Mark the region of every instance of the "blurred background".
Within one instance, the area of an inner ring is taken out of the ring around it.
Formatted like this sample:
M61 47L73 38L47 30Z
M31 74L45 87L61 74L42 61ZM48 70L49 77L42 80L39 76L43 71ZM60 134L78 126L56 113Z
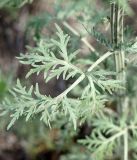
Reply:
M21 65L16 58L21 53L25 54L27 51L27 46L35 46L37 41L42 37L51 39L55 33L55 23L59 24L63 30L72 36L72 44L70 45L71 49L76 48L81 48L81 58L86 55L90 57L92 52L103 50L106 49L96 43L98 42L91 36L90 37L84 27L91 29L97 26L100 31L109 37L109 14L110 16L109 4L107 0L35 0L31 1L11 0L0 0L0 102L6 97L10 98L9 95L8 90L12 88L16 83L17 78L21 79L24 83L29 85L38 82L42 93L47 95L56 96L64 90L67 84L61 78L58 80L54 79L46 85L43 80L43 75L41 74L38 76L34 75L27 80L24 78L30 66ZM85 149L76 143L78 138L82 138L91 133L92 127L86 124L79 128L77 132L75 132L71 129L72 125L65 125L66 121L60 121L51 129L47 128L43 123L39 121L39 117L34 117L36 118L26 123L22 117L8 132L7 127L11 117L0 117L0 160L74 160L87 160ZM137 1L135 0L130 1L130 5L134 13L132 16L125 16L125 24L126 28L125 33L127 37L136 37L137 33ZM90 46L83 41L82 36L92 45Z

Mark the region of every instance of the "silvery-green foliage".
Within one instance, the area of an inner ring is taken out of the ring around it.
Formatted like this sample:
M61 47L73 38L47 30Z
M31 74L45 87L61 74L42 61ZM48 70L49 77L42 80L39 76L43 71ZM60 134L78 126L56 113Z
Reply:
M31 68L26 77L28 78L30 75L36 73L37 75L41 72L45 73L44 74L44 79L46 83L55 77L58 78L62 75L64 80L72 78L76 80L61 94L54 98L41 94L37 83L36 86L32 86L28 89L21 84L19 80L17 82L17 86L10 92L13 96L14 100L12 104L8 100L2 105L7 106L11 106L10 109L12 119L8 127L9 129L20 116L25 116L27 121L36 114L40 114L41 116L40 120L44 121L47 124L51 127L51 123L57 120L58 114L64 114L68 116L68 120L72 122L76 130L78 124L78 120L85 120L90 117L89 115L93 114L97 114L99 111L104 109L104 105L107 100L107 95L112 94L115 88L121 88L120 81L112 78L116 73L112 71L108 71L101 69L99 64L109 56L114 54L110 52L106 53L98 59L89 67L86 64L84 69L88 71L83 71L76 62L76 57L79 52L78 50L71 53L68 48L68 44L70 41L70 37L66 34L64 34L60 27L56 25L57 31L57 39L51 39L48 43L48 41L41 40L35 48L30 48L27 54L23 54L18 58L21 63L31 65ZM79 97L75 99L70 98L67 94L71 94L71 90L72 90L83 81L87 82L86 83ZM106 99L104 96L106 93ZM22 105L20 108L20 103ZM84 104L84 109L82 108Z

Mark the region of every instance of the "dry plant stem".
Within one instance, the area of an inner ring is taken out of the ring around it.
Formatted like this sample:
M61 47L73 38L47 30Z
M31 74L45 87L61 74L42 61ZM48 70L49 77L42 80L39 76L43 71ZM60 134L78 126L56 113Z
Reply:
M93 46L87 41L86 37L82 37L81 40L93 53L94 51L96 55L99 56L98 52L97 52ZM81 35L70 25L65 21L64 20L63 24L66 28L70 30L72 33L78 37L81 37Z

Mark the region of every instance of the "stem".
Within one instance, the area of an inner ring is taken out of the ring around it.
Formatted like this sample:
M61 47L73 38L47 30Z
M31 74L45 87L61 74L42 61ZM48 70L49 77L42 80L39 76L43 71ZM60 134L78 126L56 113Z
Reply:
M97 56L99 56L99 55L93 46L87 41L86 37L82 37L84 38L81 38L81 40L91 51L96 53Z
M71 86L62 93L55 98L56 99L61 99L65 96L74 88L85 78L85 75L83 73Z
M55 98L55 99L59 100L57 99L61 99L65 96L74 88L87 76L84 74L82 74L71 86L62 93ZM89 70L88 68L87 72L91 72L94 68L98 66L100 63L114 53L112 52L108 52L102 56L94 63L93 62L93 66L92 64L90 68L89 66Z
M121 81L123 82L123 86L125 86L125 80L126 78L124 68L125 70L125 54L121 47L121 45L123 42L123 20L124 12L123 8L122 8L115 2L114 1L111 5L111 38L113 46L113 49L115 53L115 60L117 76L116 78ZM124 94L123 90L119 90L118 92L122 95Z
M102 56L94 63L93 64L90 68L89 66L88 72L90 72L99 64L111 55L114 53L112 52L108 52Z
M121 44L123 44L123 26L124 10L123 8L119 6L118 1L117 2L113 2L111 5L111 37L114 53L115 51L115 62L117 75L116 79L121 81L122 82L124 87L125 87L125 82L126 78L125 71L125 54L121 47ZM124 112L126 101L125 94L125 90L120 90L122 89L118 90L117 89L117 94L120 94L120 96L118 96L118 113L124 115L125 119L125 123L126 121L126 113ZM123 134L124 140L124 160L128 160L128 129L126 129L124 136Z
M128 160L128 131L127 129L124 135L124 160Z
M70 30L73 34L79 37L80 37L80 34L71 26L65 21L64 20L63 24L66 28Z
M109 138L108 139L107 141L106 139L106 143L111 142L118 138L122 136L125 136L126 132L125 134L126 130L121 130L121 131ZM124 158L124 160L125 160L125 159Z

